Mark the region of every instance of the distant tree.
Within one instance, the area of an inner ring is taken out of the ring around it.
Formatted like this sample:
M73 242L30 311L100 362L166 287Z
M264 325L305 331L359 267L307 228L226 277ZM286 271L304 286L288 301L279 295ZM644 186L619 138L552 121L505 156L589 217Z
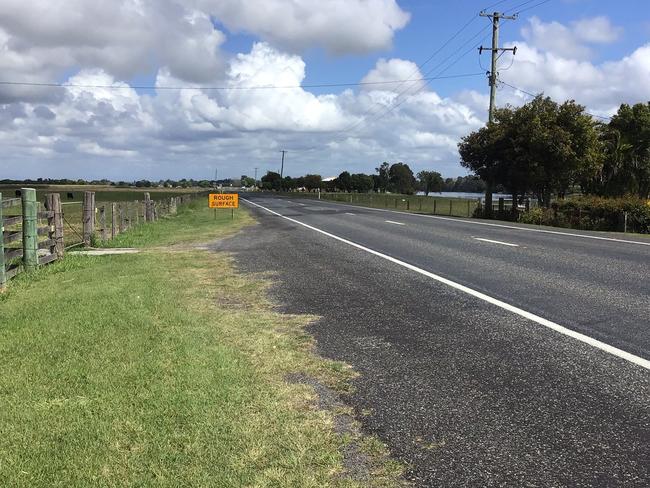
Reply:
M310 174L304 176L304 186L309 192L313 191L322 187L322 177L319 175Z
M336 179L336 187L340 190L346 192L350 192L352 189L352 181L350 173L344 170Z
M419 179L420 188L427 196L431 192L439 192L443 190L444 185L444 181L440 173L433 171L420 171L417 175L418 181Z
M411 194L415 193L416 185L416 181L412 171L407 164L400 162L390 166L389 173L389 190L392 192L404 194Z
M255 178L249 177L246 175L242 175L241 178L241 185L244 187L251 187L255 186L256 183L254 179Z
M281 190L282 186L282 178L279 173L268 171L266 175L264 175L261 179L262 184L262 188L269 190L273 190L277 191Z
M364 174L359 173L351 175L351 190L361 193L366 193L372 191L374 187L374 181L372 176Z
M375 184L374 186L378 191L383 192L387 192L390 179L390 173L389 175L390 166L388 162L383 162L380 166L375 169L378 175L375 179Z

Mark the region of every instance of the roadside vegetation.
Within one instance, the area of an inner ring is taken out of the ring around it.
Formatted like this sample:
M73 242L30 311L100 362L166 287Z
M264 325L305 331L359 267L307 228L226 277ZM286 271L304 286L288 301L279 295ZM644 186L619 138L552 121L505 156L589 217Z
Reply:
M352 372L344 365L314 356L311 337L302 330L314 317L280 315L266 299L267 278L237 274L229 256L201 249L196 244L231 235L253 221L242 208L231 221L230 211L215 214L198 201L179 209L179 215L144 225L110 243L143 248L139 254L94 257L69 253L66 258L32 274L19 275L0 299L0 426L0 486L373 486L393 486L399 478L399 469L390 462L369 462L370 476L365 480L353 480L347 475L342 452L357 434L341 435L333 430L336 412L318 409L316 394L309 384L287 382L287 377L298 373L334 390L346 391Z

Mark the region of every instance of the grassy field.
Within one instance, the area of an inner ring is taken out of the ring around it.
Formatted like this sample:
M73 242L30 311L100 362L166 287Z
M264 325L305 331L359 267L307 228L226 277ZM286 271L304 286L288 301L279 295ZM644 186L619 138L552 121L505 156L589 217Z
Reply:
M44 201L46 193L61 193L61 202L82 202L84 191L94 191L96 202L110 202L144 200L144 192L149 192L152 199L157 200L185 194L199 192L205 190L196 188L180 189L150 188L120 188L109 186L79 185L32 185L31 188L35 188L37 193L37 200ZM0 185L0 193L2 193L4 198L16 198L16 191L26 185Z
M321 199L326 200L370 207L439 215L463 217L471 217L477 206L477 200L464 199L460 198L434 197L419 195L408 195L373 193L321 193ZM317 193L286 193L287 196L317 198Z
M118 188L107 186L77 185L72 186L56 185L36 186L37 192L37 198L41 204L41 210L44 210L45 193L59 193L63 204L64 222L64 240L66 246L82 242L82 203L84 191L95 191L96 208L105 206L107 227L109 228L112 216L110 203L122 202L132 205L132 216L137 210L142 221L143 208L141 204L136 211L135 201L144 201L144 193L149 192L152 200L161 200L183 195L196 194L205 190L196 188L183 190L154 188L150 189L136 188ZM15 198L15 191L24 185L14 185L12 186L0 186L0 191L4 199ZM4 209L4 216L18 215L22 212L19 205ZM95 227L99 229L99 214L96 214ZM39 220L39 226L47 225L46 220ZM11 230L19 230L19 227Z
M136 233L122 235L116 243L144 248L141 254L95 257L70 254L65 259L30 275L20 275L0 298L0 427L0 485L33 487L70 486L297 486L360 486L346 477L341 450L351 439L333 432L334 412L318 409L312 386L285 382L287 375L302 372L335 389L345 389L351 374L346 366L313 356L311 338L302 330L312 317L280 315L265 298L266 280L235 273L229 256L198 250L189 243L232 234L252 221L242 208L232 221L226 211L216 216L197 201L172 218L139 227ZM371 478L363 485L394 486L399 472L390 462L374 465Z

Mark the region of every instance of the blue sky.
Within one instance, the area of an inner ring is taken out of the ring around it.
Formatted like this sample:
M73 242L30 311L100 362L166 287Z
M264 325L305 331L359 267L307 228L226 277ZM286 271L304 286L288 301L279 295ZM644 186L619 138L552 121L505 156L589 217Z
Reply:
M458 48L483 28L486 46L490 43L489 21L476 15L491 2L403 0L165 0L150 2L127 0L100 3L83 0L4 0L0 6L0 68L3 81L54 82L81 85L107 85L121 88L45 88L0 86L0 139L5 157L0 167L6 177L76 177L126 179L180 177L208 178L218 166L220 175L237 176L277 168L279 149L289 149L288 174L318 173L330 177L342 171L372 172L381 161L405 161L415 170L434 169L449 177L464 174L455 146L462 136L486 123L488 86L485 76L435 80L424 84L266 90L194 91L131 90L133 85L214 86L300 85L395 80L438 73L445 57L454 61L474 43ZM519 20L502 23L501 45L517 45L518 53L508 71L509 55L503 57L499 78L527 92L545 93L560 102L572 97L596 115L611 116L620 104L650 101L650 8L646 0L551 0L539 6L540 1L504 0L489 10L510 11L524 2ZM482 73L490 58L473 50L443 74ZM523 104L530 98L524 93L501 85L497 104ZM470 24L426 65L418 68L469 20Z

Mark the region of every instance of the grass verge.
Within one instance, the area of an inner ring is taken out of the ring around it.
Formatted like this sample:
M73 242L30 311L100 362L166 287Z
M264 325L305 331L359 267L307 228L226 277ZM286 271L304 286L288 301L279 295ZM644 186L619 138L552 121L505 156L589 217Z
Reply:
M351 374L346 365L317 358L312 352L312 339L302 329L313 317L280 315L265 298L266 281L236 273L228 256L180 246L164 249L157 247L139 254L95 257L70 254L65 260L15 279L8 292L0 296L0 486L358 486L344 474L342 452L346 439L333 430L334 413L317 408L314 389L308 385L285 382L286 376L300 371L333 388L345 389ZM176 217L142 227L141 233L130 237L128 245L147 247L206 240L235 231L251 220L243 210L235 221L216 221L208 210L190 206ZM370 485L393 485L399 470L379 465L372 474Z

